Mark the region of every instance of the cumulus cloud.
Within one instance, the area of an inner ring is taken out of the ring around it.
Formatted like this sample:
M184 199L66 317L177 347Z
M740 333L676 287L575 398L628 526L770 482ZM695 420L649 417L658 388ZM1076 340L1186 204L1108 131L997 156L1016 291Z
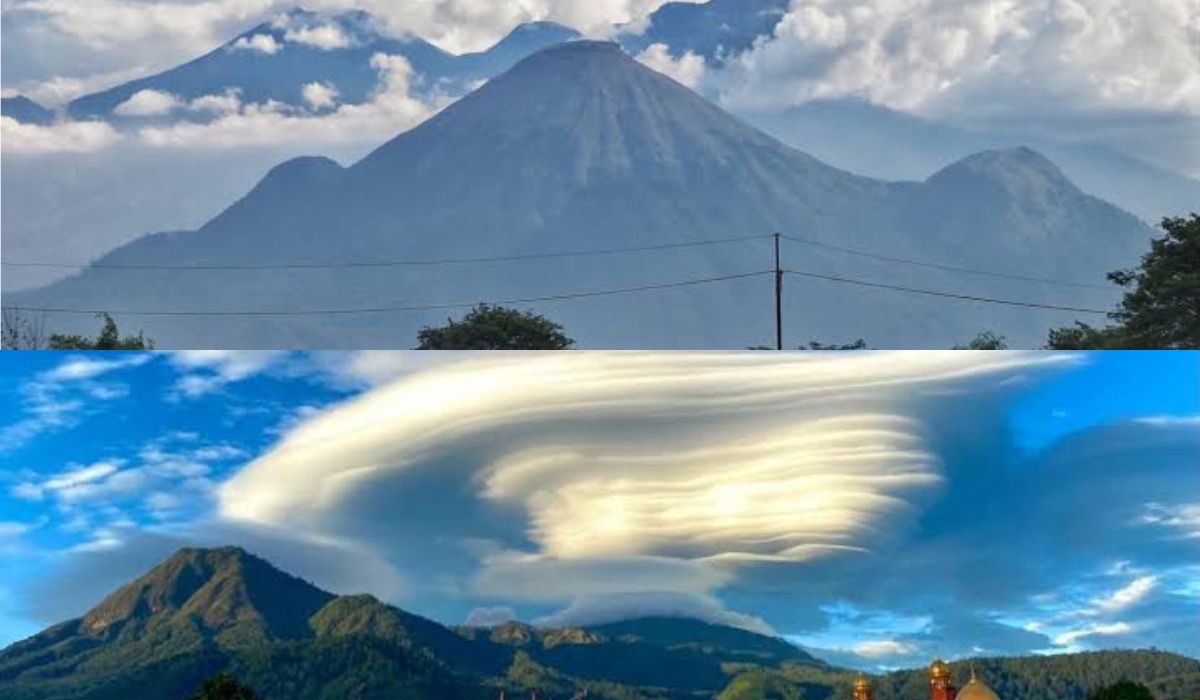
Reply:
M257 52L268 55L273 55L279 52L283 47L272 34L263 34L259 33L246 37L241 37L230 46L231 50L244 50Z
M123 138L116 129L104 122L93 122L63 121L48 125L23 124L9 117L0 116L0 150L7 154L28 155L83 153L101 151L115 144Z
M1198 36L1195 3L1190 0L1151 0L1134 4L1111 0L1042 0L1034 3L997 0L880 0L864 3L853 0L795 0L773 36L759 41L754 49L732 60L723 90L726 101L737 105L794 104L810 100L851 96L922 115L988 118L1102 110L1121 112L1143 110L1200 114L1200 54L1194 50Z
M308 26L288 29L285 34L285 41L297 43L327 51L349 47L352 43L351 37L336 24L323 24L316 26Z
M178 108L182 105L182 101L176 96L161 90L145 89L134 93L131 97L114 108L114 113L123 116L136 116L141 117L166 115Z
M894 640L870 640L855 645L852 650L860 656L868 658L876 658L898 656L911 654L916 650L913 644Z
M687 52L678 58L671 57L669 46L661 43L655 43L646 48L643 52L636 56L638 60L650 68L666 75L686 86L693 88L698 87L706 74L706 63L703 57L691 52Z
M328 83L313 82L305 84L302 88L302 97L312 110L317 111L325 110L336 105L339 93L336 87Z
M145 65L140 64L111 71L104 71L82 77L71 77L58 75L43 79L23 80L18 81L7 89L16 94L21 94L46 107L53 108L63 107L73 99L129 81L146 75L151 69Z
M389 137L414 126L433 114L440 107L414 96L412 89L418 79L408 61L402 57L379 53L372 57L370 65L380 73L380 85L365 104L344 104L316 115L301 108L272 101L265 103L241 103L234 112L232 100L228 99L222 104L231 109L209 123L181 122L169 125L144 127L137 132L137 139L151 147L189 148L227 148L287 144L322 144L373 141ZM318 88L306 88L306 99L315 98L322 104L336 97L317 84Z
M241 93L239 89L228 89L224 93L204 95L191 100L188 105L188 109L194 112L219 115L238 114L242 106Z
M128 53L145 63L162 63L164 53L174 54L172 60L184 59L198 51L209 50L231 34L295 7L286 0L204 0L197 2L174 0L146 3L133 0L91 0L85 4L68 0L26 0L13 10L37 19L39 28L45 27L90 48ZM480 2L473 0L314 0L305 6L322 13L364 9L380 18L386 30L398 37L418 34L453 52L480 51L495 42L519 23L536 20L556 21L595 35L611 35L618 24L640 24L666 0L536 0L519 3ZM326 48L340 42L336 28L299 32L296 40Z

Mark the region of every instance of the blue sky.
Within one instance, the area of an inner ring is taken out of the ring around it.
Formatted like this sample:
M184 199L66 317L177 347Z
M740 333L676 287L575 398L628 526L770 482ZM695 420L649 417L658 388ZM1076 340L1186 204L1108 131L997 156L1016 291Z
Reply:
M786 636L837 663L875 669L924 663L932 655L1047 653L1093 648L1154 646L1200 656L1194 620L1200 619L1200 473L1200 365L1194 353L1017 354L938 353L827 355L583 353L486 358L414 353L193 353L106 354L6 353L0 356L0 615L0 645L85 611L105 594L184 544L239 544L336 592L367 592L448 623L516 618L577 625L646 612L686 614Z

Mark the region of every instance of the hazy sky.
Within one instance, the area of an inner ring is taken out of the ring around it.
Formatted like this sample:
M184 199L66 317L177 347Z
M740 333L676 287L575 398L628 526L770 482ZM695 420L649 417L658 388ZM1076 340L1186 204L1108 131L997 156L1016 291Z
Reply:
M936 353L831 355L588 353L480 358L404 353L199 353L115 355L5 354L0 361L0 546L0 644L85 611L107 592L185 544L239 544L336 592L367 592L448 623L520 619L578 625L642 613L676 613L784 635L832 661L871 668L924 663L933 655L1007 654L1150 645L1200 655L1194 620L1200 619L1200 500L1200 372L1195 354Z

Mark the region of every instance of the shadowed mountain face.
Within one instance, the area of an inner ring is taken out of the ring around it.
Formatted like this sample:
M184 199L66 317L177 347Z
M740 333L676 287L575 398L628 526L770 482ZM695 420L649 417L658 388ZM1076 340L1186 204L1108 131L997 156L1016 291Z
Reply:
M674 56L690 52L700 55L712 62L719 63L726 57L750 49L756 38L773 35L775 28L789 8L789 0L710 0L702 3L686 2L668 2L651 15L649 25L643 33L622 37L622 43L632 50L640 50L653 43L661 43L669 46Z
M1174 173L1109 149L1093 145L1064 143L1031 134L978 132L930 121L858 100L827 100L776 111L751 111L740 115L786 143L853 172L885 179L923 178L951 160L971 152L1007 148L1016 142L1032 146L1055 162L1080 189L1110 201L1152 223L1193 210L1200 201L1200 180Z
M0 115L11 118L21 123L43 125L52 123L56 117L52 111L23 96L0 98Z
M582 692L603 700L801 697L848 700L853 673L826 665L781 639L684 618L648 617L581 628L537 628L514 622L491 628L450 628L385 604L368 595L333 596L235 547L210 550L185 549L113 594L81 618L66 622L0 651L0 697L11 700L184 700L209 676L230 671L267 700L485 700L505 691L513 698L537 690L542 697L567 698ZM978 667L1007 700L1081 700L1095 688L1125 677L1151 684L1157 700L1183 700L1200 678L1200 662L1163 652L1102 652L1045 658L980 660ZM920 700L927 696L923 670L895 672L877 680L877 696L887 700ZM763 695L763 687L779 695Z
M739 121L680 85L632 60L615 44L580 41L545 49L349 168L319 157L294 160L274 168L252 192L196 232L150 235L101 259L100 266L271 264L412 261L678 244L750 235L760 240L635 254L471 264L258 271L174 271L94 269L39 291L12 296L19 305L111 310L126 327L143 329L163 347L402 347L411 345L419 326L444 320L447 310L294 317L121 317L121 310L256 311L407 307L515 299L660 284L765 271L770 266L769 233L778 232L887 255L1079 282L1103 284L1105 272L1135 263L1152 232L1133 217L1080 191L1047 160L1028 150L984 153L949 167L923 183L877 181L837 170ZM1077 316L916 297L791 277L785 319L789 343L864 337L877 347L948 347L990 327L1020 345L1039 345L1051 325L1069 323ZM556 317L585 347L684 347L739 348L763 343L771 334L771 280L761 277L630 297L602 297L538 308ZM799 271L986 296L1108 309L1116 296L1103 290L1052 287L914 268L789 244L784 265Z

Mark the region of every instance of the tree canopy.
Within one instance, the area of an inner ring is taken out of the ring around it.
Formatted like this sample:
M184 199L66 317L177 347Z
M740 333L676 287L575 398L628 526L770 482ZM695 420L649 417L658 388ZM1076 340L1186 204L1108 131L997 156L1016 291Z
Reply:
M424 327L418 334L419 350L566 350L574 346L575 341L564 334L562 326L539 314L483 304L474 308L460 321L448 320L444 327Z
M1149 688L1141 684L1127 680L1123 680L1115 684L1100 689L1089 696L1089 700L1155 700Z
M258 700L258 696L248 687L242 684L231 675L227 673L223 673L206 680L197 693L192 696L190 700Z
M51 336L49 340L49 350L146 350L153 349L154 345L153 341L147 339L140 333L136 336L130 336L122 337L116 323L112 317L107 314L103 314L104 324L98 336L94 339L78 335L66 335L56 334Z
M959 350L968 350L991 351L1008 350L1007 340L1004 336L1000 336L990 331L984 331L967 344L963 346L957 346L952 349Z
M1152 242L1151 249L1143 258L1138 269L1116 271L1109 274L1109 279L1127 290L1119 308L1109 315L1114 325L1103 328L1096 328L1084 323L1051 331L1047 348L1056 350L1149 349L1200 349L1200 214L1193 214L1188 218L1168 218L1161 224L1166 236Z

